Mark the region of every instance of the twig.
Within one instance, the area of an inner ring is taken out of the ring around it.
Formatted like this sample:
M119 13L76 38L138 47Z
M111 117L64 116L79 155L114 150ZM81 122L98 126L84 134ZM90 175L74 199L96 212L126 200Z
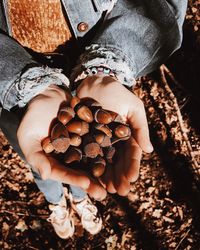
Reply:
M178 249L182 243L189 233L191 229L187 229L189 230L184 234L182 238L176 247L175 250L179 250Z
M173 74L171 72L166 65L162 64L164 65L161 65L163 71L166 72L173 82L180 88L180 84L178 82L175 78Z
M6 213L14 215L25 216L31 217L35 217L38 218L36 217L45 218L49 216L50 215L46 214L43 215L41 214L36 215L32 214L28 214L19 212L11 211L4 209L0 210L0 212L1 214Z
M182 133L182 135L187 145L188 151L189 154L191 158L194 165L196 171L199 173L199 165L196 161L192 153L193 151L192 147L188 138L188 136L185 130L186 130L184 125L182 117L179 106L178 105L177 100L174 95L169 86L165 76L165 73L166 71L168 75L169 73L172 80L173 78L173 81L177 82L170 71L169 70L165 65L163 65L160 67L161 79L163 84L167 92L171 94L169 95L173 98L174 106L175 110L176 110L178 121L179 121L180 129Z
M28 249L38 250L39 249L32 246L28 245Z
M11 205L15 205L20 204L29 205L29 202L14 200L16 201L8 200L0 199L0 204L2 202L7 205L8 202L10 206Z

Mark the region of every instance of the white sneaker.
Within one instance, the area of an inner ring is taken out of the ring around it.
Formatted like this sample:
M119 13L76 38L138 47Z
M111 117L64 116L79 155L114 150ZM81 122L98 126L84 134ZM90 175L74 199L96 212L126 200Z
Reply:
M52 212L50 216L47 220L51 223L54 228L55 231L60 238L65 239L72 237L74 233L75 228L74 227L74 222L70 214L70 209L67 205L65 197L63 195L63 197L59 203L60 204L55 205L51 204L50 206L49 204L49 208Z
M102 228L102 220L98 213L97 207L94 205L88 196L81 201L79 202L72 201L72 207L77 213L81 219L81 221L83 228L87 230L89 233L93 234L93 235L98 233Z

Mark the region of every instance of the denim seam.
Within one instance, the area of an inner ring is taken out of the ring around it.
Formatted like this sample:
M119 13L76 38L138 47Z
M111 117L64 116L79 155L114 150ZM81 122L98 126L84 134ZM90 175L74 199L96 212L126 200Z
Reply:
M8 4L7 0L3 0L3 4L5 16L6 22L8 33L11 37L12 35L12 31L9 17L8 12Z
M16 105L20 107L24 107L33 97L37 95L43 91L52 84L61 85L63 85L69 87L69 81L67 77L63 74L61 69L52 69L48 67L32 67L34 68L30 68L22 74L18 74L17 78L10 87L6 94L4 98L4 104L5 108L11 108ZM11 92L18 93L14 96L16 96L15 100L12 101L12 103L9 103L8 99Z
M86 51L80 57L78 65L74 68L72 73L71 76L71 80L74 81L77 77L79 75L87 68L93 66L98 66L103 65L108 67L115 73L117 77L122 83L126 85L131 86L134 84L134 65L132 68L130 64L135 65L126 54L116 47L114 47L110 45L103 46L98 44L93 44L87 47L86 46ZM123 67L126 70L122 70Z

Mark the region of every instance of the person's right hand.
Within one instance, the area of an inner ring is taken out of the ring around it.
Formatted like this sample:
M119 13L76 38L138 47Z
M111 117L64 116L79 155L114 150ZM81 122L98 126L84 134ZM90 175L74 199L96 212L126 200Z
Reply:
M153 147L150 141L148 125L144 106L141 100L130 91L123 86L117 79L106 75L98 74L100 75L95 75L89 76L83 80L77 89L77 97L82 98L88 97L95 100L101 104L102 108L118 113L130 127L132 132L129 140L125 141L123 147L121 147L114 162L111 167L107 167L105 173L100 179L102 183L109 193L117 193L122 196L126 196L129 192L131 187L131 182L135 182L139 176L140 164L142 156L142 151L149 153L153 151Z
M101 200L105 198L106 194L105 190L98 182L94 180L85 173L81 171L77 171L67 167L62 164L51 156L47 156L43 151L41 145L42 140L49 135L49 129L53 119L56 118L60 105L64 102L68 101L71 97L70 91L65 91L55 85L51 85L51 86L30 101L27 111L24 116L21 122L17 132L18 141L22 151L28 163L30 164L34 171L38 172L43 180L47 179L51 179L59 181L66 184L69 184L80 187L86 191L90 196L96 199Z

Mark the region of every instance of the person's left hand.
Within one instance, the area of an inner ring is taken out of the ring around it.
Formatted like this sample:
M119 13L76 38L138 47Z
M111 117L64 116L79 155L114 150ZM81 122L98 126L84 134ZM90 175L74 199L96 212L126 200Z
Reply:
M147 121L144 106L141 100L130 91L123 86L120 82L109 76L93 75L95 76L90 76L83 80L77 89L77 96L80 98L89 97L94 99L101 104L102 108L116 112L130 125L132 132L131 138L126 141L117 156L117 159L111 168L106 168L106 171L101 180L109 193L117 193L122 196L127 195L130 190L130 183L136 181L139 175L140 163L142 155L142 150L148 153L152 152L153 148L150 141Z

